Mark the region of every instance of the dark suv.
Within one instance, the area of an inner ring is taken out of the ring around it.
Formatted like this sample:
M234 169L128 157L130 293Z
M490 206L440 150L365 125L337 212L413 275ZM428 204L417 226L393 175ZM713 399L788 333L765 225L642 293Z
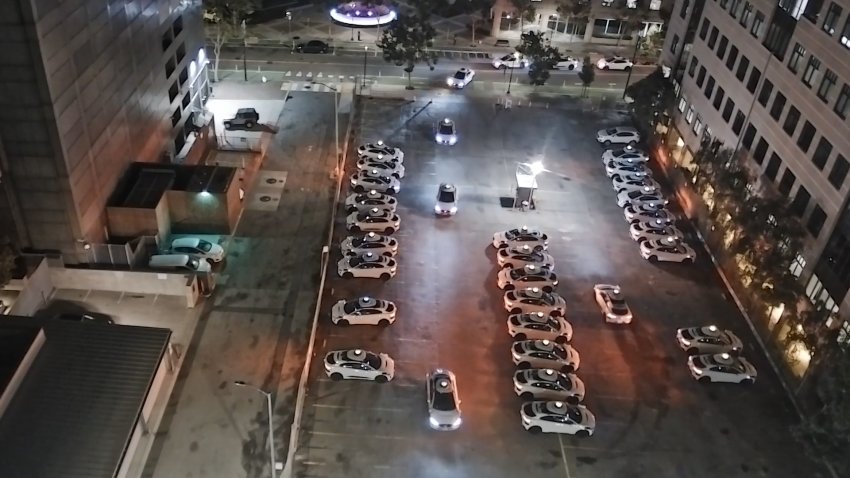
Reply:
M313 40L306 43L301 43L296 46L296 51L303 53L329 53L329 45L323 41L317 40Z
M229 130L234 129L251 129L259 122L259 116L255 109L251 108L239 108L234 118L227 119L223 122L225 129Z

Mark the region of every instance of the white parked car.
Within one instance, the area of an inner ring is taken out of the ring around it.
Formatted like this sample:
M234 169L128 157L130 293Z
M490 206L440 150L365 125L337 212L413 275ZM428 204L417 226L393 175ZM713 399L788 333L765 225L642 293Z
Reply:
M448 77L446 81L448 86L453 88L462 89L471 82L475 75L474 70L468 68L462 67L453 75Z
M624 209L624 217L629 223L655 221L659 220L670 225L673 221L673 218L667 210L663 208L656 208L645 205L630 205Z
M652 262L663 261L670 262L693 263L696 256L695 251L688 245L682 241L674 238L668 238L664 240L646 241L640 243L640 252L642 257Z
M541 251L548 249L548 236L538 229L525 226L508 230L507 231L495 233L493 239L493 246L498 249L517 246L522 246L526 245L535 250Z
M649 175L648 171L649 171L643 163L631 163L615 161L610 161L605 164L606 175L610 178L616 175L633 174L640 174L645 173Z
M629 307L618 285L602 284L597 284L593 287L595 299L601 310L603 317L607 323L623 324L627 324L631 323L633 317Z
M517 52L514 52L493 60L492 63L493 67L498 69L509 68L524 68L528 66L529 62L523 55Z
M405 173L405 169L402 163L392 161L384 162L382 161L369 159L364 157L358 160L356 167L360 170L376 170L380 172L382 176L390 176L399 179L403 178Z
M728 330L722 330L714 325L703 327L698 327L682 328L678 329L676 336L678 345L690 355L703 354L712 354L725 353L736 355L740 353L743 348L743 344L740 338L732 332Z
M640 242L647 241L665 240L671 237L675 239L682 240L684 236L682 232L677 228L659 219L649 221L637 222L630 224L630 235L633 240Z
M354 212L349 215L346 220L346 226L349 231L358 232L364 231L383 232L387 234L391 234L397 231L400 226L400 216L394 212L376 208L369 209L371 210L360 212Z
M633 66L633 62L626 58L618 56L613 56L598 60L596 65L598 69L605 70L613 70L626 71L630 70Z
M596 423L595 417L584 405L570 405L560 401L533 401L525 404L521 407L521 416L523 427L531 433L557 433L574 435L580 437L587 437L593 434Z
M585 385L575 374L563 374L551 369L528 369L515 372L514 377L514 389L516 394L525 400L537 399L566 401L571 404L577 404L583 400L585 395Z
M398 179L394 177L385 175L374 168L369 170L359 170L350 177L350 183L355 193L362 193L366 191L374 191L387 194L394 194L399 192L400 188L400 183Z
M497 276L497 284L500 289L505 290L513 290L519 288L537 287L546 292L552 292L558 283L557 277L550 269L538 267L534 265L527 265L523 267L514 269L508 268L500 270Z
M221 262L225 254L224 249L219 245L203 239L194 237L185 237L172 240L170 247L170 253L175 254L187 254L196 257L206 259L213 262Z
M374 232L370 232L364 236L348 236L340 243L341 252L345 255L358 255L368 253L372 253L376 255L393 256L398 252L398 241L394 238L378 234Z
M583 62L580 58L568 57L561 57L555 65L553 69L558 70L566 70L570 71L582 69L581 68Z
M368 143L358 146L358 153L359 157L382 161L392 161L403 162L404 154L400 148L390 146L379 140L375 143Z
M624 191L619 193L617 197L617 202L618 206L623 207L634 204L637 205L647 205L651 207L660 208L667 205L669 201L663 197L660 191L645 192L639 190L637 191Z
M644 151L629 146L624 147L626 148L605 150L602 155L603 164L613 160L632 163L645 163L649 161L649 158Z
M549 340L561 344L563 344L570 341L572 336L572 326L562 317L555 317L539 312L532 314L514 314L510 315L507 321L508 332L514 339L519 340L533 339L536 340Z
M501 268L511 268L515 269L524 267L528 265L532 265L539 268L554 269L554 258L546 252L534 250L529 244L500 249L497 254L497 261Z
M347 213L358 211L367 211L373 208L377 208L394 212L397 207L397 199L389 195L377 192L376 190L372 190L362 193L354 193L349 195L345 201L345 209Z
M629 181L616 183L612 181L615 190L619 193L626 191L640 191L646 193L650 193L661 190L660 185L655 180L650 177L645 177L636 181Z
M435 130L435 140L438 144L455 145L458 139L455 123L450 118L445 118L436 125Z
M361 297L361 298L350 300L340 300L333 306L331 316L332 322L337 325L372 325L387 326L394 322L396 318L396 306L393 302L369 297Z
M539 368L546 368L558 370L563 373L573 373L579 368L580 360L578 352L568 344L561 344L548 340L523 340L514 342L511 349L512 360L518 369Z
M394 360L388 355L384 353L376 353L360 349L350 349L332 351L326 354L324 360L324 368L328 377L335 381L346 379L371 380L380 383L386 383L394 378Z
M435 369L426 376L426 392L429 416L429 425L436 430L455 430L461 425L462 421L460 406L461 402L457 390L457 381L453 372L445 369Z
M757 377L757 372L755 368L749 361L742 357L736 357L726 353L721 354L697 355L688 357L688 366L693 377L700 382L719 382L749 384L754 383Z
M456 214L458 202L458 193L456 188L453 184L443 183L439 185L434 211L438 216L450 216Z
M553 292L545 292L538 288L526 288L507 291L504 295L504 308L512 314L525 314L542 313L556 317L564 316L566 311L566 302L561 296Z
M613 189L618 192L628 187L627 184L636 183L647 182L654 186L658 183L652 178L651 170L647 169L642 172L616 174L611 176L612 184ZM639 187L647 184L640 184Z
M345 278L378 278L387 280L395 276L397 269L397 263L395 259L369 252L353 256L347 256L341 259L338 263L338 275Z
M627 144L633 146L640 141L640 136L636 129L632 127L621 127L623 126L604 129L597 132L597 141L607 147L613 144Z

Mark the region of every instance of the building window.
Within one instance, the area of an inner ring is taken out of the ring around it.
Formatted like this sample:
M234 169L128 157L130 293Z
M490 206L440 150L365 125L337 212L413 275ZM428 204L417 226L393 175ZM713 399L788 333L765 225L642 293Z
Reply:
M769 80L765 79L758 97L758 101L762 106L766 107L772 92L773 87L773 83Z
M743 82L746 76L747 71L749 66L749 61L746 56L742 56L737 69L736 76L739 80Z
M837 82L837 75L831 69L827 69L819 87L817 92L817 96L826 103L828 103L829 97L829 93L832 88Z
M764 13L757 11L755 15L754 20L750 29L750 32L754 37L759 38L762 32L765 19Z
M731 117L733 110L734 112L735 105L734 101L729 97L726 102L722 116L724 120L728 123Z
M813 140L814 135L816 131L813 125L807 120L806 120L799 136L797 142L797 144L803 152L807 152Z
M778 6L791 16L795 20L799 20L804 10L807 5L807 0L779 0Z
M747 27L749 20L752 15L753 7L749 2L746 2L740 19L740 24L745 28Z
M834 111L837 115L843 119L846 119L847 111L850 104L850 86L845 83L842 87L837 99L834 107Z
M693 78L695 74L695 72L698 62L697 58L694 56L693 58L692 56L688 69L688 74Z
M719 43L718 46L716 53L717 58L721 59L722 60L726 52L726 50L728 46L728 38L724 35L722 35Z
M775 181L777 175L780 168L782 164L782 161L774 151L771 155L764 173L771 181Z
M710 74L704 91L704 92L706 99L710 99L714 89L715 84L715 80Z
M702 129L703 123L704 125L701 115L697 114L696 117L693 127L693 132L697 135L699 135Z
M754 67L751 71L747 85L747 90L752 93L755 93L759 80L760 82L760 77L761 73L758 69Z
M695 112L693 105L689 106L686 114L685 119L688 124L691 124L693 120Z
M777 92L777 93L770 111L770 115L774 120L779 121L784 108L786 102L786 98L781 92Z
M674 34L671 44L670 51L675 54L677 50L678 44L680 40L679 36Z
M833 2L831 2L829 7L824 18L824 21L822 25L822 29L829 35L833 35L835 31L835 27L840 16L842 12L842 8Z
M800 61L806 55L806 50L800 43L796 43L791 56L788 63L788 68L795 73L797 73L799 68Z
M790 212L798 217L802 217L804 215L810 201L811 197L805 187L801 185L798 189L794 199L791 204L789 208Z
M840 190L850 170L850 165L843 155L839 154L837 157L835 162L828 177L829 182L834 186L836 190Z
M800 112L796 107L792 105L789 109L787 114L783 125L783 129L789 136L793 136L795 130L797 125L800 118Z
M718 87L717 90L713 103L714 108L719 111L723 100L725 95L725 91L722 87Z
M806 226L807 230L811 233L814 238L817 238L822 229L824 224L827 217L825 213L820 206L816 204L807 222Z
M720 0L720 4L721 8L726 9L727 3L728 5L728 0Z
M796 178L792 171L788 168L786 168L780 181L778 185L778 189L784 196L788 196L796 180Z
M746 129L746 130L742 139L742 144L747 151L751 150L752 145L754 141L757 130L753 124L749 124Z
M689 5L689 0L682 1L682 5L679 13L681 18L684 19L686 18Z
M687 101L685 97L681 97L679 101L678 108L680 112L684 112L687 106Z
M729 56L727 57L726 64L727 69L732 70L737 59L739 52L737 48L733 45L730 50Z
M845 48L850 48L850 16L848 16L844 26L840 40L840 42Z
M806 86L811 87L816 79L821 63L819 59L818 59L814 55L810 56L805 70L802 77L802 81Z
M823 170L824 167L828 160L833 148L833 146L823 135L820 139L812 158L812 161L819 170Z
M801 254L797 254L793 262L790 267L790 273L794 276L799 278L806 266L806 261Z
M707 44L709 48L713 50L715 45L716 44L719 32L717 28L716 27L712 27L708 42Z
M705 80L706 74L706 69L702 66L700 66L699 72L697 76L696 82L697 86L701 88L703 85Z
M701 142L709 142L713 139L712 131L710 127L706 125L704 128L703 134L701 140Z
M809 0L804 11L803 16L809 20L813 23L816 23L823 5L824 0Z
M766 154L768 147L766 140L762 136L759 140L753 153L753 157L756 163L760 165L763 164Z
M699 35L700 39L704 41L706 38L710 24L709 20L707 18L703 18L703 20L700 29Z
M735 120L734 120L732 128L733 132L737 135L739 135L743 127L744 122L745 118L744 114L739 110L736 114Z

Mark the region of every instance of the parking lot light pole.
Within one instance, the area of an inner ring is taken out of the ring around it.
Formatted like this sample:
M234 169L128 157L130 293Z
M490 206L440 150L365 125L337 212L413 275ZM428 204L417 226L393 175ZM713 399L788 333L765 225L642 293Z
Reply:
M295 46L294 42L294 38L292 36L292 32L291 25L292 15L290 11L286 11L286 17L288 21L288 31L291 44L291 52L294 52Z
M248 82L247 71L247 57L246 59L247 51L247 38L246 21L242 19L241 25L241 29L243 40L243 65L244 81Z
M362 96L363 92L363 91L365 87L366 79L367 60L368 56L367 54L368 52L368 46L364 44L363 70L363 76L361 86L361 90L360 92Z
M233 384L239 387L245 387L253 389L265 396L267 404L268 414L269 438L270 472L272 478L275 478L276 466L274 437L273 414L271 392L268 392L260 388L240 380L238 380L233 382Z

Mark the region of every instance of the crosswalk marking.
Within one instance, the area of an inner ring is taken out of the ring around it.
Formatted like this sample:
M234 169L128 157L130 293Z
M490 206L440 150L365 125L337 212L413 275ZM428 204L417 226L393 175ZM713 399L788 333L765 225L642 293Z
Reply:
M320 72L317 74L317 78L322 78L323 76L324 75Z
M291 75L291 71L287 71L285 74L286 77L290 77Z
M302 76L302 72L300 71L298 71L296 75L296 77L300 77Z
M312 72L308 72L306 76L308 78L312 78Z
M345 80L345 76L343 75L339 75L339 81L343 81Z
M339 83L333 82L321 83L309 81L283 81L280 89L283 91L293 91L316 92L333 92L336 90L344 89L347 87L340 87Z

